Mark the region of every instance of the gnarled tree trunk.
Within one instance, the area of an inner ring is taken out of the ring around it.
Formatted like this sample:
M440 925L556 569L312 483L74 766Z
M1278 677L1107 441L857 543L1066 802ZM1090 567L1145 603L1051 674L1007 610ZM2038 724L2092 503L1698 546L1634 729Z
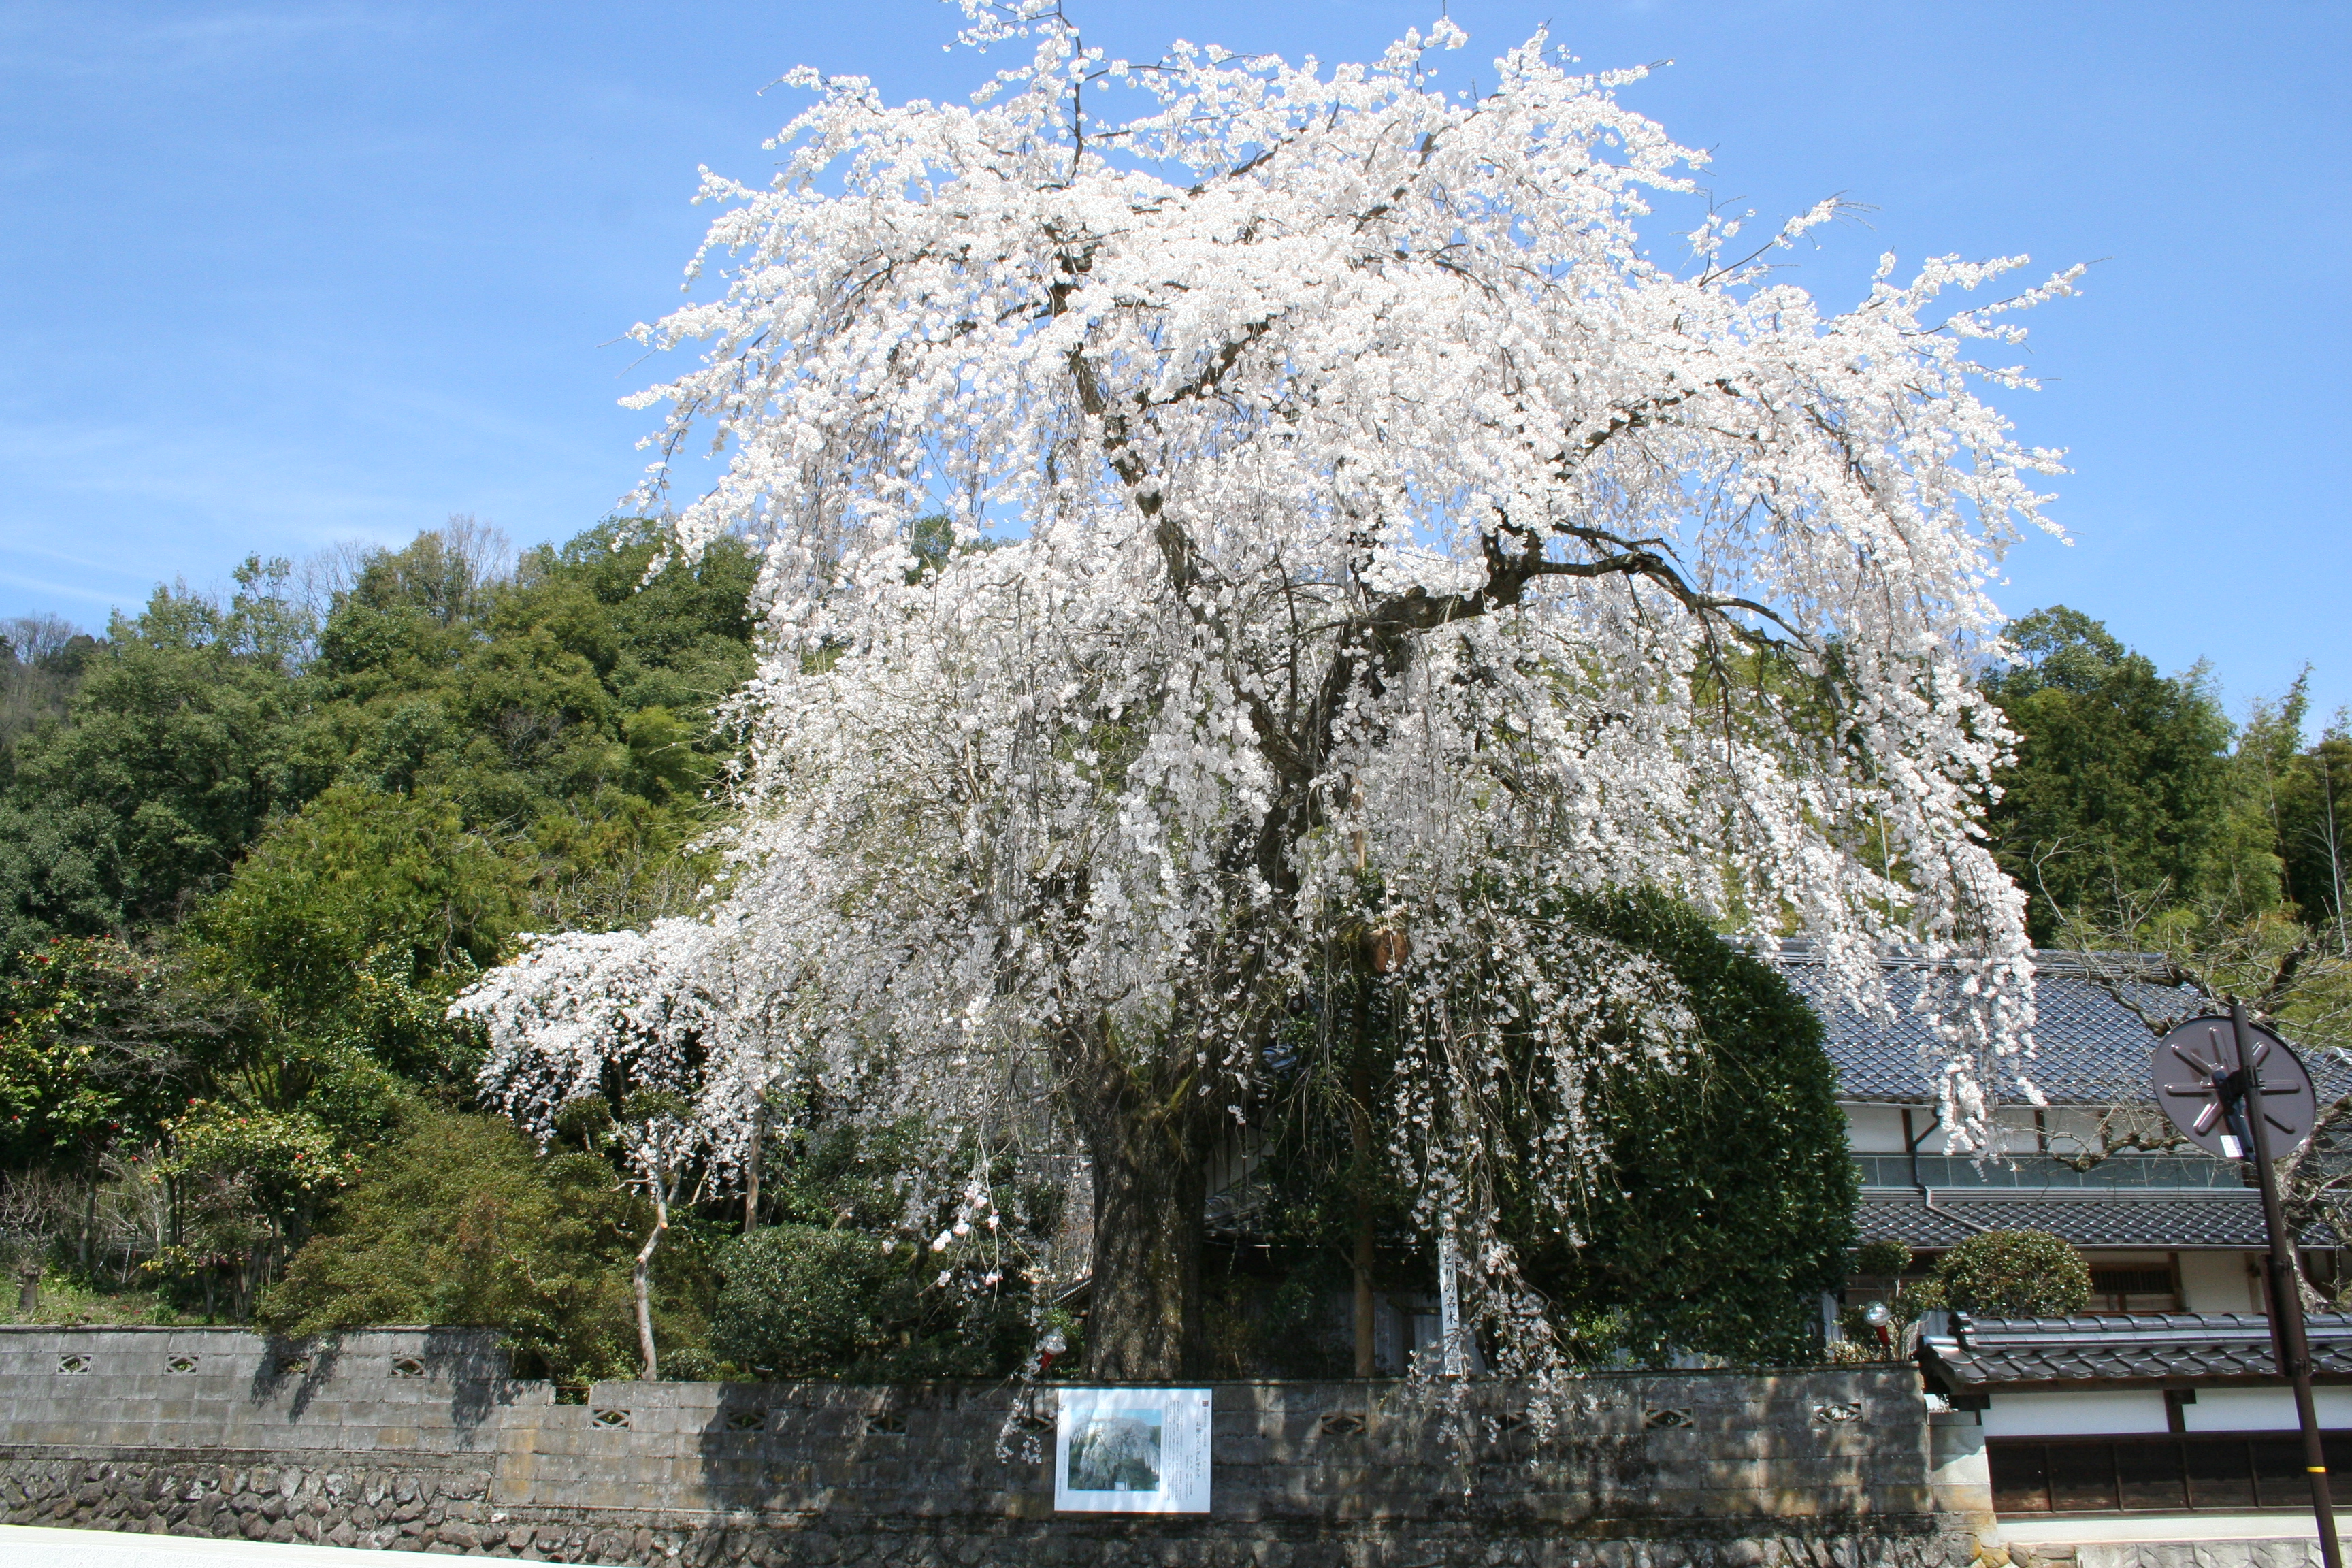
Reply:
M1093 1284L1087 1321L1087 1367L1088 1376L1108 1382L1150 1382L1197 1376L1203 1368L1202 1268L1207 1163L1200 1152L1168 1136L1170 1130L1139 1118L1118 1125L1097 1124L1090 1132L1094 1190Z
M1094 1202L1091 1297L1087 1321L1086 1367L1088 1377L1109 1382L1150 1382L1200 1376L1205 1363L1202 1321L1202 1260L1209 1160L1215 1128L1196 1108L1190 1086L1139 1083L1128 1065L1100 1038L1086 1042L1069 1105L1092 1160Z

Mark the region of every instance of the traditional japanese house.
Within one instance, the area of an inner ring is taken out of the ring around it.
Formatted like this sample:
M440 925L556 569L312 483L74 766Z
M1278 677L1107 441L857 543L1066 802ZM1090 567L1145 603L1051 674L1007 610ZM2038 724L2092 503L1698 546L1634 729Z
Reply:
M1862 1185L1857 1220L1862 1239L1895 1238L1912 1252L1904 1280L1856 1278L1848 1281L1844 1305L1885 1298L1924 1276L1942 1252L1974 1232L2026 1229L2059 1235L2084 1254L2095 1291L2084 1313L2060 1319L2002 1320L1930 1312L1908 1333L1939 1415L1938 1455L1989 1484L1990 1500L2010 1531L2087 1516L2179 1516L2170 1529L2183 1540L2197 1533L2193 1515L2307 1511L2309 1495L2291 1394L2271 1345L2262 1259L2267 1246L2260 1200L2244 1168L2169 1140L2148 1086L2158 1026L2202 1008L2125 960L2038 953L2035 1051L1999 1089L1997 1158L1952 1150L1927 1078L1940 1057L1923 1009L1887 1024L1846 1007L1810 950L1790 943L1772 955L1823 1016ZM2316 1314L2310 1327L2329 1453L2352 1477L2352 1317ZM1958 974L1903 956L1884 959L1897 1007L1908 1006L1925 985L1951 1003ZM2305 1271L2325 1289L2339 1279L2341 1240L2320 1221L2299 1237ZM2324 1105L2352 1092L2352 1071L2308 1055Z

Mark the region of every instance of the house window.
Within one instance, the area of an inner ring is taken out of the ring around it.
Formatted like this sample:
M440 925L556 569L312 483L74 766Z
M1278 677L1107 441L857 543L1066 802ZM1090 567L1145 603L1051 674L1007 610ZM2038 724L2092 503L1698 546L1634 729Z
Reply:
M2089 1269L2092 1286L2091 1310L2105 1312L2162 1312L2181 1310L2179 1287L2176 1268L2170 1261L2106 1264L2092 1263Z
M1986 1443L1997 1511L2002 1515L2198 1510L2241 1511L2251 1509L2308 1508L2311 1495L2299 1437L2272 1433L2050 1438L1991 1438ZM2331 1471L2352 1466L2352 1433L2330 1433L2324 1438Z

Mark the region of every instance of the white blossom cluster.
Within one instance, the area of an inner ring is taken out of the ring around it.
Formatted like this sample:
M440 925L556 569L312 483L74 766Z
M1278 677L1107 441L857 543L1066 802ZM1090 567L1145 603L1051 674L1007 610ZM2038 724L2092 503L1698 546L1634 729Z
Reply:
M1345 942L1385 932L1411 1006L1397 1151L1472 1256L1503 1245L1481 1228L1475 1107L1505 1029L1536 1034L1561 1113L1553 1181L1591 1180L1575 1108L1585 1075L1610 1061L1678 1062L1686 1024L1669 979L1621 952L1572 951L1534 908L1544 889L1665 889L1735 932L1815 938L1858 1001L1887 1006L1876 955L1891 941L1964 963L1968 1010L1940 1018L1946 1125L1981 1136L1985 1086L2026 1043L2032 1013L2021 901L1972 826L2006 733L1968 679L2001 624L1983 590L2057 458L2020 446L1972 384L2029 384L1971 358L1971 342L2015 342L2003 313L2070 280L1956 314L1939 301L2013 268L1940 259L1898 284L1890 256L1857 308L1833 315L1735 247L1738 223L1708 219L1680 271L1652 259L1635 226L1700 161L1613 96L1635 74L1580 75L1540 36L1501 58L1475 97L1438 87L1430 53L1463 41L1446 22L1365 65L1291 64L1182 45L1149 67L1104 58L1055 8L972 6L975 41L1034 43L971 105L885 104L864 79L795 75L818 100L781 134L782 171L765 189L705 176L719 216L694 268L723 265L718 294L638 332L654 348L701 345L698 366L638 400L669 407L648 500L660 501L691 446L707 441L717 477L677 516L685 549L733 531L761 548L768 652L735 711L750 739L730 872L702 916L635 933L547 937L461 1004L489 1027L489 1087L529 1121L615 1073L685 1089L720 1165L738 1157L757 1095L781 1081L817 1085L841 1114L924 1113L1001 1137L1052 1136L1110 1068L1245 1122L1263 1087L1270 1022L1319 987ZM1448 999L1465 956L1516 977L1531 1014ZM918 520L945 513L955 547L920 552ZM1771 237L1759 258L1835 213L1827 203Z

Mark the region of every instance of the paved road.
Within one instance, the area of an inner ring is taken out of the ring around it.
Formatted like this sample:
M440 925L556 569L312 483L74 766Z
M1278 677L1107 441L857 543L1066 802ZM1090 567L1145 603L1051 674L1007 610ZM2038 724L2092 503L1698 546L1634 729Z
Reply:
M430 1558L417 1552L356 1550L303 1544L274 1544L114 1531L0 1526L0 1568L421 1568Z

